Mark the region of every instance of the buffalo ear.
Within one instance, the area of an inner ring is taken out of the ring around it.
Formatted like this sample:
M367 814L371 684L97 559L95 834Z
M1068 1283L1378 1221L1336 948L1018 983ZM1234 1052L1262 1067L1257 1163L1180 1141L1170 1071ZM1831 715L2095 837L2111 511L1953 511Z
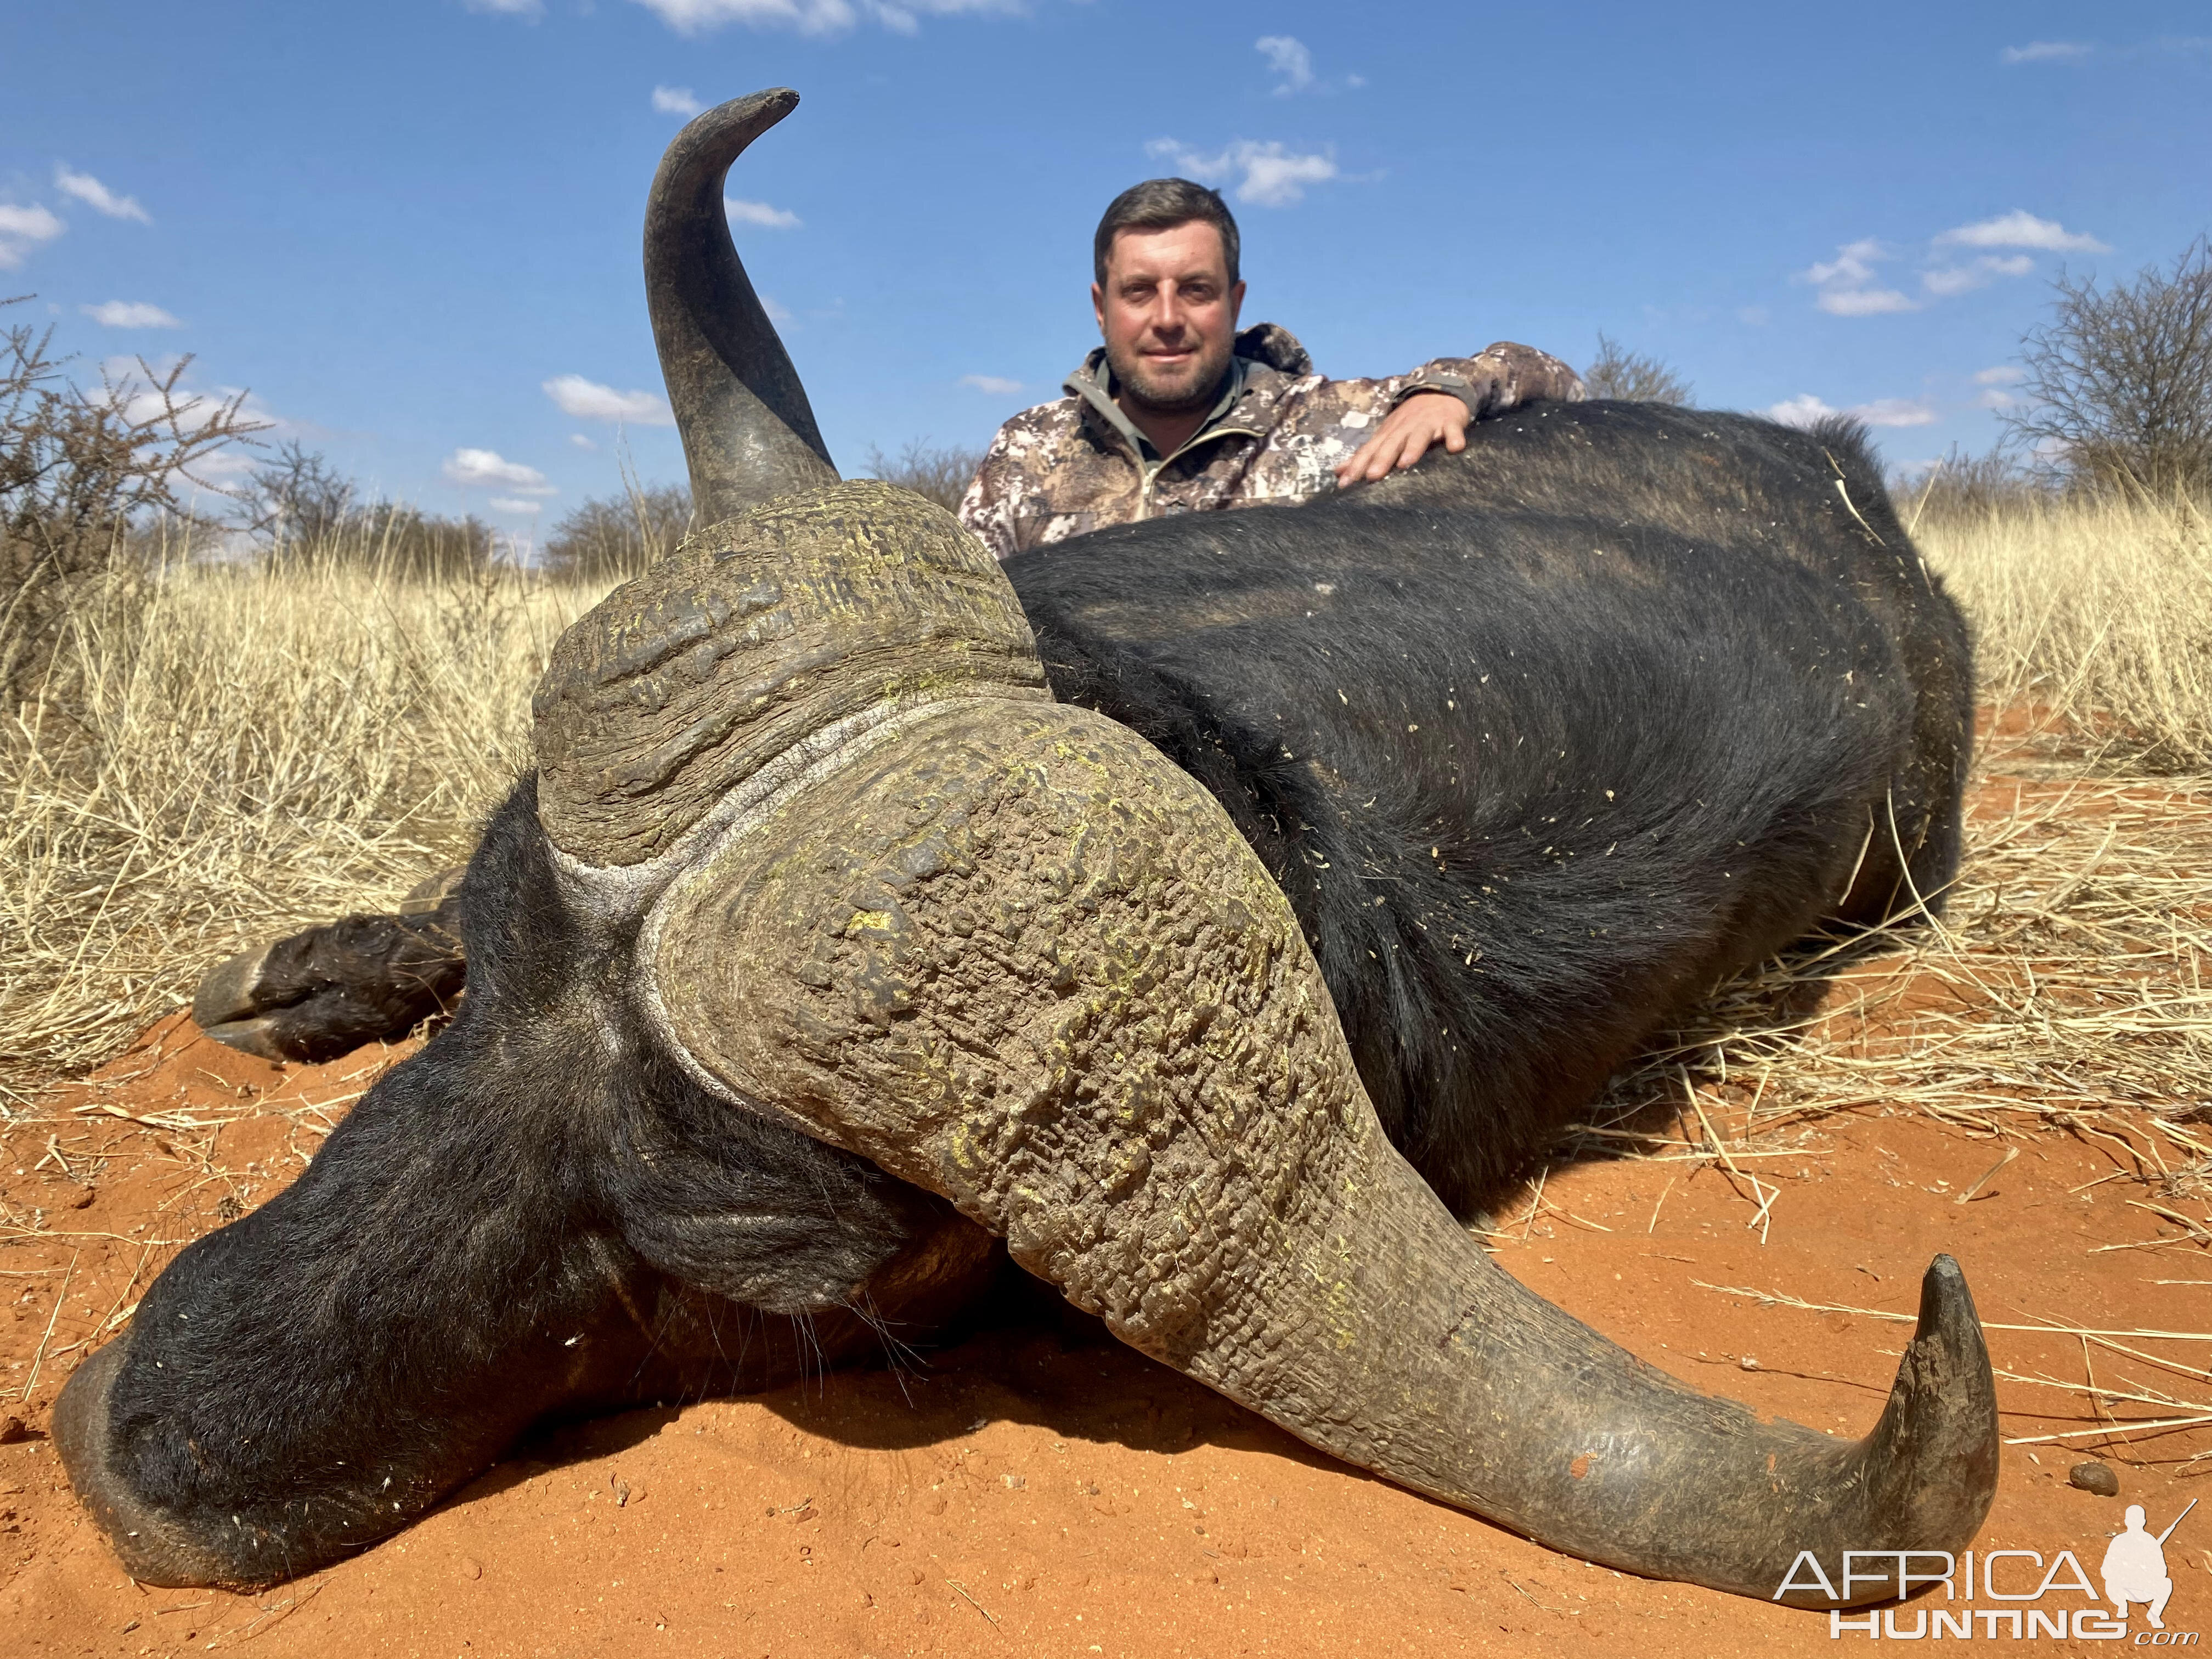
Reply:
M626 1243L650 1265L677 1281L772 1314L793 1315L859 1304L886 1266L956 1218L949 1205L889 1176L866 1161L789 1128L708 1102L713 1121L678 1132L625 1128L617 1134L605 1188Z

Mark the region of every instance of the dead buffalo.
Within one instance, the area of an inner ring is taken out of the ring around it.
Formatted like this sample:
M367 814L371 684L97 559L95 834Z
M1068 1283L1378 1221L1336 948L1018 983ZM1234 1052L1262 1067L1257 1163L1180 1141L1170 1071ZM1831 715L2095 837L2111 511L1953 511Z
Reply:
M706 113L676 141L653 187L646 252L657 334L708 528L564 637L535 699L537 767L493 817L458 896L468 994L453 1024L369 1092L288 1192L185 1251L63 1395L55 1427L73 1483L137 1577L254 1586L319 1566L402 1528L546 1416L762 1385L939 1324L976 1295L998 1247L1138 1348L1346 1461L1594 1561L1766 1598L1804 1551L1959 1549L1985 1515L1996 1472L1993 1387L1964 1279L1938 1257L1886 1412L1853 1443L1701 1395L1642 1364L1507 1278L1455 1218L1528 1158L1638 1045L1711 985L1831 918L1868 924L1942 888L1954 863L1970 695L1963 630L1902 532L1856 434L1632 404L1540 405L1474 428L1465 453L1321 503L1127 526L996 565L945 513L877 483L836 483L795 378L738 264L720 210L724 171L795 99L770 92Z

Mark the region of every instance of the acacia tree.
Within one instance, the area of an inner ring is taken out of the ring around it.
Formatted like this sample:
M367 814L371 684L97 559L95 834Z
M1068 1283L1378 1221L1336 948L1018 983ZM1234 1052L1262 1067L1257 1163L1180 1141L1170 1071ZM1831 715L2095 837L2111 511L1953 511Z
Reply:
M273 459L253 471L247 499L249 531L264 540L272 559L301 552L333 542L356 518L359 508L356 486L318 452L311 452L296 438L281 447Z
M2212 246L2202 235L2166 270L2147 266L2133 282L2100 288L2094 277L2057 277L2051 320L2024 337L2021 360L2027 371L2024 407L2003 416L2010 441L2027 447L2074 483L2166 495L2212 494Z
M221 400L201 397L180 387L189 356L160 374L139 359L137 377L103 374L97 388L75 383L64 374L67 361L52 356L52 331L21 323L0 331L0 697L9 709L42 690L72 606L94 585L121 569L132 520L153 514L197 523L179 489L216 489L194 470L261 427L243 416L244 392Z
M1598 335L1600 353L1582 375L1589 398L1687 405L1692 401L1694 388L1674 370L1656 357L1627 351L1601 331Z

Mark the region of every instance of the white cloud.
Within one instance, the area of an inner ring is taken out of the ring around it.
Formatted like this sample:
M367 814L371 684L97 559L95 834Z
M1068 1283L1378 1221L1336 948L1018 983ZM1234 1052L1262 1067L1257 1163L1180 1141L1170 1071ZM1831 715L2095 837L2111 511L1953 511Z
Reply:
M259 464L250 453L235 448L224 448L203 456L191 463L188 475L195 483L228 492L246 483Z
M823 36L845 33L866 19L897 34L916 33L921 16L1018 15L1026 11L1025 0L636 0L680 35L695 35L734 22L757 28L788 28L803 34Z
M2018 210L1945 231L1935 239L1936 244L1984 247L2021 247L2051 252L2110 252L2110 247L2089 234L2067 232L2057 222L2041 219L2024 210Z
M2002 386L1988 386L1978 395L1975 400L1978 406L1986 410L2001 411L2017 406L2026 401Z
M2026 379L2026 371L2014 366L1997 366L1977 372L1972 377L1974 384L1984 386L1999 386L2016 384Z
M86 305L80 307L82 313L105 326L120 328L171 328L182 326L180 320L160 307L149 303L112 301L96 305Z
M88 204L106 216L150 223L150 216L135 198L113 192L98 179L88 174L73 172L65 165L58 165L56 173L56 185L63 193Z
M537 469L507 460L494 451L464 447L456 449L442 464L442 474L449 482L469 487L507 488L520 495L546 495L558 492Z
M1871 426L1881 427L1909 428L1932 424L1936 419L1936 412L1923 403L1910 399L1884 398L1850 407L1845 412Z
M1897 289L1824 290L1815 301L1821 310L1839 316L1867 316L1917 310L1916 302Z
M1805 279L1817 285L1859 286L1874 279L1873 264L1891 257L1878 240L1868 238L1841 246L1835 261L1814 264L1803 274Z
M2034 261L2029 255L1981 256L1970 265L1942 267L1923 272L1922 282L1928 292L1943 298L1985 287L1994 276L2024 276L2034 269Z
M802 222L794 212L776 208L768 204L732 198L725 198L725 208L729 218L737 222L774 229L787 229L799 227Z
M544 12L543 0L465 0L467 9L472 11L521 17L534 21L542 16Z
M599 447L595 441L585 434L578 433L572 433L568 439L571 445L583 450L595 452Z
M1146 143L1147 155L1172 161L1203 183L1237 177L1234 193L1239 201L1262 206L1285 207L1301 201L1306 186L1339 177L1334 159L1325 154L1297 155L1279 141L1237 140L1218 155L1207 156L1172 139L1162 138Z
M2007 64L2038 62L2065 62L2078 61L2090 56L2095 48L2090 43L2067 41L2039 41L2021 46L2007 46L2000 52L2000 61Z
M1808 428L1822 419L1841 414L1877 427L1914 427L1931 424L1936 418L1936 413L1924 404L1913 400L1896 398L1879 399L1838 410L1814 394L1802 394L1770 406L1765 411L1769 417L1787 425Z
M755 27L791 27L805 34L841 33L854 27L858 20L858 9L848 0L638 0L677 33L691 36L735 21Z
M791 323L795 314L771 296L765 294L758 295L765 314L772 323L780 325Z
M688 118L700 113L705 107L690 88L675 88L656 85L651 95L652 106L657 112Z
M1990 279L1986 274L1971 267L1948 267L1924 271L1922 276L1923 286L1928 292L1939 297L1950 297L1985 285Z
M1899 289L1871 287L1878 279L1875 266L1893 256L1877 239L1867 238L1840 246L1833 261L1816 263L1800 275L1820 289L1815 301L1820 309L1838 316L1862 316L1914 310L1917 305Z
M19 206L0 203L0 269L19 269L30 248L62 235L66 228L65 222L42 205Z
M661 395L647 390L623 392L569 373L543 381L542 389L563 412L575 418L655 426L674 425L672 412Z
M960 384L988 394L1001 396L1017 393L1024 390L1023 382L1005 377L976 374L961 376Z
M1314 81L1310 51L1293 36L1262 36L1255 41L1255 48L1267 61L1270 71L1279 78L1274 95L1287 96L1309 88Z
M1771 419L1786 425L1800 427L1809 427L1823 418L1839 412L1814 394L1802 394L1770 406L1765 412Z
M506 513L521 514L536 514L543 510L543 502L516 498L494 496L489 498L489 505L495 509Z

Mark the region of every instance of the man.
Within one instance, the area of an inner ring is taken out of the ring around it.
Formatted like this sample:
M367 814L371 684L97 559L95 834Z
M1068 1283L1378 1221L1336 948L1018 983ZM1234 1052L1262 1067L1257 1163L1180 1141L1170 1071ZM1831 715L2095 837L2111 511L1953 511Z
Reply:
M1331 381L1314 373L1307 353L1286 331L1268 323L1237 331L1243 295L1237 223L1216 191L1179 178L1139 183L1110 204L1094 236L1093 309L1104 342L1066 382L1066 398L1018 414L1000 429L960 507L960 518L1000 557L1101 526L1176 513L1299 501L1410 467L1437 442L1459 452L1468 421L1539 398L1580 398L1583 386L1564 362L1522 345L1497 343L1472 358L1438 358L1401 377Z

